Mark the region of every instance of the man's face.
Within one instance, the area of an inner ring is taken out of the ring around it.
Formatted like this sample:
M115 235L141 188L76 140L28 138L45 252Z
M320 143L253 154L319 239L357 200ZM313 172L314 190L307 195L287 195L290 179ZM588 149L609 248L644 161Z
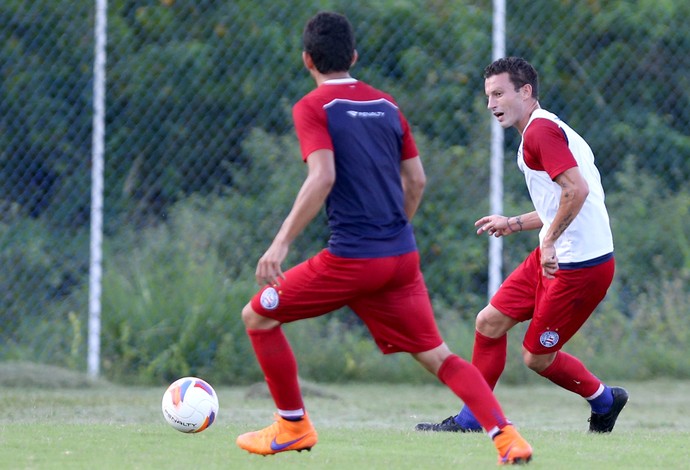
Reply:
M523 119L529 94L526 89L530 87L526 85L516 91L514 85L509 78L508 72L491 76L485 79L485 92L488 99L487 106L499 123L505 129L514 126L518 127L519 122Z

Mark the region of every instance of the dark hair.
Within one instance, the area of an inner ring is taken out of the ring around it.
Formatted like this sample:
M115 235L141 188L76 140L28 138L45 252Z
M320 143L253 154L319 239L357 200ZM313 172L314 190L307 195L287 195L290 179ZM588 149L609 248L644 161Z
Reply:
M516 91L526 84L530 84L532 88L532 97L538 98L539 94L539 83L538 74L535 68L527 61L519 57L507 57L496 60L485 68L484 73L484 79L488 78L492 76L508 72L510 81L514 86Z
M343 15L333 12L320 12L308 21L303 32L303 43L304 51L310 55L317 70L323 74L327 73L348 71L354 58L355 48L355 42L353 29L348 19Z

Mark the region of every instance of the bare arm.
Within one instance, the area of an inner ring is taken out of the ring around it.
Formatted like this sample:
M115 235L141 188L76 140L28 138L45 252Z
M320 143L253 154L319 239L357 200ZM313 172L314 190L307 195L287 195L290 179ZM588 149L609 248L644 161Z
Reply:
M545 277L551 277L558 269L558 261L554 245L556 241L568 227L579 213L589 193L589 186L576 166L565 171L557 176L554 181L561 187L561 193L558 210L541 244L541 262Z
M426 183L426 176L420 159L418 156L414 158L403 160L401 163L401 175L404 194L404 206L408 221L411 221L417 210L421 201Z
M321 209L335 181L335 167L333 151L327 150L318 150L309 155L307 160L308 174L293 204L292 208L275 237L272 243L259 260L256 269L256 280L260 285L269 284L279 284L279 278L284 278L281 266L287 255L291 244L294 240L309 224Z
M525 230L532 230L541 228L543 224L536 211L527 213L516 216L505 216L496 214L485 216L475 222L475 227L478 227L477 234L480 235L486 231L490 236L499 237L508 235Z

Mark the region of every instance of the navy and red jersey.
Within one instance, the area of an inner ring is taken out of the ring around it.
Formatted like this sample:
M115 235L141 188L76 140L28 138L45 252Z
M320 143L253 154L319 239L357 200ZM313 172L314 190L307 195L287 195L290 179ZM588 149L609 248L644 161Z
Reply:
M325 149L334 151L336 181L326 201L326 210L331 234L328 244L329 251L337 256L351 258L374 258L399 255L417 250L412 227L404 210L404 198L400 170L401 160L419 156L407 121L391 96L355 79L348 78L327 81L302 98L293 108L293 118L304 162L315 151Z

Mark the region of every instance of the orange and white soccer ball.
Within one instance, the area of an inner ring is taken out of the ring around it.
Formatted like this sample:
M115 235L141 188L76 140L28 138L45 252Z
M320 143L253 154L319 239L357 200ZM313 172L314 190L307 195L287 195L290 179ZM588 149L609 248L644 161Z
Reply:
M172 383L164 393L162 401L162 410L165 420L175 429L184 433L198 433L208 428L216 419L219 409L219 402L215 391L211 385L202 379L195 377L183 377Z

